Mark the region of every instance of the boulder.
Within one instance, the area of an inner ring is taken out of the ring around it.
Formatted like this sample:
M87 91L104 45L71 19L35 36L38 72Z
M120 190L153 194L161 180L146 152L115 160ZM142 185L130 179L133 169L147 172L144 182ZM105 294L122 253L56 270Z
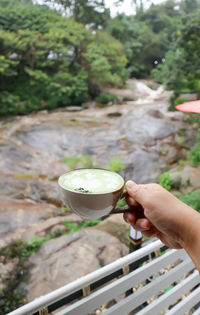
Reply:
M28 229L23 233L22 238L23 240L27 242L31 241L34 236L44 236L47 234L51 233L56 230L56 227L60 226L60 229L62 225L62 230L66 229L65 228L62 224L64 221L68 221L79 222L83 220L78 216L75 214L70 214L72 215L65 216L61 216L50 218L49 219L39 223L29 225Z
M187 165L183 168L181 176L181 184L184 185L189 185L193 187L193 189L197 189L200 188L200 167L194 167Z
M126 166L125 175L126 173L126 179L131 179L141 184L144 183L148 183L156 181L165 166L165 164L161 158L156 154L140 150L137 150L128 156L128 157L125 164Z
M46 204L35 204L27 201L23 201L11 199L2 199L0 205L0 234L1 238L11 233L13 233L20 229L26 228L29 224L38 223L54 215L57 210L54 206Z
M103 231L99 231L93 228L88 228L70 234L62 236L44 243L38 252L32 254L29 260L33 267L30 272L30 277L28 283L23 285L27 292L27 299L30 301L36 298L60 287L85 275L127 254L129 249L116 238Z

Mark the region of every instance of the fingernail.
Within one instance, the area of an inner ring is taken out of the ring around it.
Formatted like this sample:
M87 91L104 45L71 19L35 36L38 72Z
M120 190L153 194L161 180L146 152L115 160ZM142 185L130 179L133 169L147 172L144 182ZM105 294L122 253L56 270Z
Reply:
M141 224L140 224L143 229L149 229L149 227L147 223L148 222L141 222Z
M126 188L132 188L134 185L134 183L130 180L129 179L126 183Z
M126 188L128 189L132 189L136 187L136 185L133 181L129 180L126 182Z

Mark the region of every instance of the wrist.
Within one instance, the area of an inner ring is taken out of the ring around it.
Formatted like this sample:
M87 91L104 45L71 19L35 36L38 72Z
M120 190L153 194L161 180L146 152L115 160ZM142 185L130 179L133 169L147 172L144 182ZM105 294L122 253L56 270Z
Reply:
M200 270L200 215L197 211L186 205L185 210L186 210L185 215L183 220L183 227L182 231L183 231L182 235L180 237L180 242L182 246L187 252L195 264L198 269Z

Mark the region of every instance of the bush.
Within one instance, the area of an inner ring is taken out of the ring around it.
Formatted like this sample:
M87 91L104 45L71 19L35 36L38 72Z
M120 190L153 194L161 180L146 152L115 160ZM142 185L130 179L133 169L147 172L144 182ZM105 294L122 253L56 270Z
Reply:
M188 156L188 158L191 164L195 166L196 166L200 165L200 143L198 143L189 151Z
M100 93L98 97L96 99L97 102L103 104L108 104L110 102L114 102L118 100L118 98L116 94L112 94Z
M175 105L174 103L175 106L181 104L185 103L189 101L187 98L178 98L176 99L175 100Z
M162 173L159 177L158 181L161 186L168 190L171 190L172 186L172 177L170 172L166 172Z
M101 31L96 32L96 35L72 19L64 17L46 6L30 5L23 6L18 4L7 7L0 7L0 45L1 49L0 58L0 115L11 114L24 114L33 111L43 109L52 109L58 107L72 105L82 105L94 91L99 91L94 96L98 95L100 88L105 85L113 85L122 86L127 78L124 69L126 64L126 60L122 45L111 36ZM107 102L118 98L111 95Z
M123 162L120 157L112 157L109 162L109 166L108 164L107 169L109 169L111 171L115 172L119 172L123 170L124 170L125 166Z
M61 160L62 162L67 164L71 169L75 169L78 164L80 164L85 168L93 168L94 166L94 164L92 158L89 156L70 156L68 157L62 158Z
M189 192L186 194L180 197L181 200L185 203L193 208L199 212L200 212L200 189L197 190Z

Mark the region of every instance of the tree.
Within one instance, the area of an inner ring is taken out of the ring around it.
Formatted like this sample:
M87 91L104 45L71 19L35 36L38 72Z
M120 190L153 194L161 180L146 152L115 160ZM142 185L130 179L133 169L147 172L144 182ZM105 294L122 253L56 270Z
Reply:
M130 76L142 77L149 76L156 63L154 62L161 62L169 48L173 32L175 31L180 20L179 14L174 8L176 3L169 1L164 5L151 6L147 11L137 13L135 16L126 16L122 14L109 21L106 29L110 34L123 43L128 61L127 65ZM172 17L168 16L167 13L170 7Z
M126 61L121 44L110 36L106 37L100 31L95 34L70 18L62 17L61 15L45 6L31 5L17 5L9 7L0 8L0 114L12 114L17 113L21 114L40 109L51 109L59 106L76 105L81 105L96 88L97 92L104 84L117 85L122 85L125 79L123 73Z
M44 0L48 3L55 3L61 6L61 10L66 16L75 18L74 19L74 20L85 25L90 25L90 27L97 28L100 26L103 26L110 17L110 10L105 7L105 1L103 0Z
M188 16L184 16L182 19L182 24L176 32L174 36L174 42L171 47L171 49L166 56L166 60L164 64L159 66L155 72L155 78L159 81L164 83L167 88L173 90L176 98L180 93L185 91L196 92L200 98L200 61L199 57L200 53L200 10Z
M182 0L180 4L180 8L184 13L188 14L196 11L199 7L199 1L197 0Z

